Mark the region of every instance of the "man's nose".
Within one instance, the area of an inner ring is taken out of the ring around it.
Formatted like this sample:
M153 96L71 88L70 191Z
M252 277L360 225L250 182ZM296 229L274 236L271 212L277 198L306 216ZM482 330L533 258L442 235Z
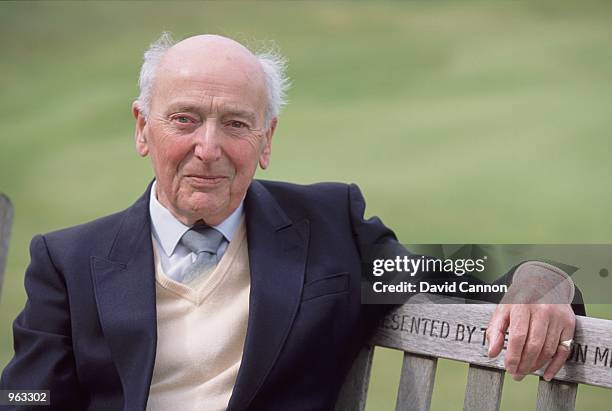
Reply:
M218 160L221 155L221 150L220 146L222 137L219 127L214 119L207 119L197 132L196 137L195 156L205 162L212 162Z

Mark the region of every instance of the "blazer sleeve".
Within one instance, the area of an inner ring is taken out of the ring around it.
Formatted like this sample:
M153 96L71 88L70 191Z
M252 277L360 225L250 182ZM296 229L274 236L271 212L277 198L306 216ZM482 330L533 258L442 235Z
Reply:
M72 346L69 301L66 286L63 277L54 265L43 236L35 236L30 245L31 261L25 275L25 287L27 294L27 300L24 308L13 323L14 348L15 354L3 371L0 380L0 390L50 390L50 407L44 407L50 410L79 410L85 408L81 399ZM39 410L39 406L25 406L2 406L0 410Z
M362 255L368 246L379 245L390 245L397 244L398 241L393 231L385 226L378 217L372 217L366 220L364 217L366 205L365 200L358 186L354 184L348 185L349 197L349 203L351 222L354 236L360 252Z
M349 203L351 219L355 241L359 249L362 259L367 255L377 254L377 258L393 258L397 256L420 257L412 253L399 243L393 231L386 227L377 216L366 220L364 216L365 208L365 201L361 192L355 184L350 184L349 189ZM482 280L467 274L460 277L444 272L440 273L432 272L427 274L429 282L440 282L467 281L473 284L485 284ZM468 295L461 294L446 294L457 297L465 297L476 300L498 303L502 297L498 294L475 293ZM575 285L575 292L571 307L576 315L587 315L581 291ZM493 284L503 284L510 285L517 265L496 280ZM371 282L375 280L370 276L371 270L363 273L364 279ZM423 277L424 273L419 273L410 280L417 281L419 277ZM402 280L398 276L396 280ZM362 263L363 268L367 266ZM394 306L390 304L389 309Z

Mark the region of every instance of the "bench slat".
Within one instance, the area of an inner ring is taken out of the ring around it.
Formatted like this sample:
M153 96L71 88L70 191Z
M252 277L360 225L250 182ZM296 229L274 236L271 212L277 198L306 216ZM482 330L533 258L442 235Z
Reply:
M13 214L13 208L9 198L0 193L0 294L1 296L2 285L4 277L4 271L9 243L10 231Z
M374 347L366 345L359 353L345 381L338 398L335 409L337 411L364 411L365 409L367 394L369 383Z
M538 386L537 403L536 407L537 411L572 411L575 409L575 405L577 390L577 384L573 383L558 382L553 380L554 381L548 382L542 379L541 378Z
M440 301L457 301L445 297L436 304L428 303L414 304L412 299L409 303L394 309L384 318L376 332L370 340L370 344L397 349L416 354L456 360L491 368L504 369L503 361L505 350L496 358L488 358L484 334L491 316L496 306L492 304L441 304ZM559 380L612 388L612 321L608 320L578 316L576 322L575 344L569 359L555 378ZM538 370L534 374L542 376L544 370Z
M479 367L481 366L470 365L468 373L467 383L463 409L466 411L498 411L500 407L504 377L505 372L501 370Z
M405 353L402 368L396 406L396 411L428 411L430 407L437 364L437 358L431 357L419 356Z

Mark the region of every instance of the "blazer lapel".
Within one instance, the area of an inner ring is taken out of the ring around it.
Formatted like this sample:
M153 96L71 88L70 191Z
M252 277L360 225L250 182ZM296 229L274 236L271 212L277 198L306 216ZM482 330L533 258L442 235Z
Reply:
M251 279L248 326L243 356L236 383L227 410L242 410L246 409L261 387L275 362L290 331L300 303L303 284L309 234L308 220L293 223L281 209L277 202L262 184L254 180L250 187L245 200L245 210Z
M107 256L91 256L91 267L95 296L103 332L108 343L123 386L125 410L145 410L155 359L156 342L157 338L154 267L149 212L149 199L151 184L144 195L131 207L127 210L111 249Z

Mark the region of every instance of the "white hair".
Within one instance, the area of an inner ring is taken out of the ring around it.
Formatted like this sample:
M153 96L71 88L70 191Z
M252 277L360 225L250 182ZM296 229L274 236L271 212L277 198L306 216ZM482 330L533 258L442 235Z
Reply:
M280 53L274 45L264 50L253 53L261 65L265 78L267 98L265 117L265 128L269 127L271 120L279 115L282 108L287 104L286 95L291 83L286 75L287 61ZM149 115L156 72L163 56L169 48L176 44L169 32L163 32L159 39L152 43L145 52L138 82L140 93L137 99L138 108L146 119Z

